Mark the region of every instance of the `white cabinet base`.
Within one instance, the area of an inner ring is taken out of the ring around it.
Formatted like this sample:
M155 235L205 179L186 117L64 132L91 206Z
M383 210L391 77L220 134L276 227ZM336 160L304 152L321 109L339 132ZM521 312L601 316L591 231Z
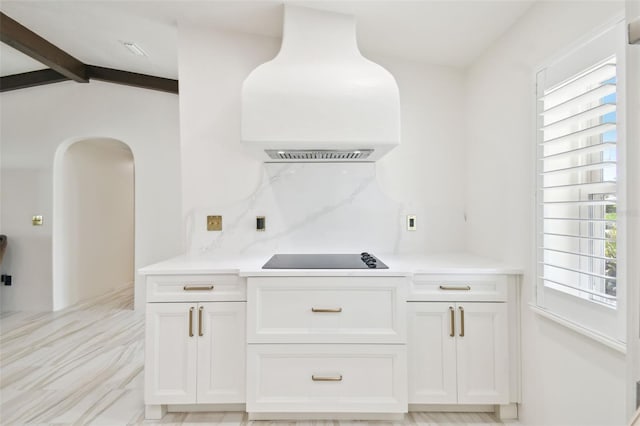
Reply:
M459 404L409 404L408 408L410 412L447 412L470 413L494 413L497 418L501 421L506 420L516 420L518 417L518 403L510 403L512 404L498 405Z
M496 417L500 420L511 420L518 419L518 404L514 403L503 405L496 405L495 410Z
M174 404L168 404L167 407L167 412L171 413L176 412L239 412L243 413L246 412L246 404Z
M151 405L147 404L145 407L145 420L160 420L167 412L167 405Z
M247 418L251 421L264 420L300 420L304 421L311 420L354 420L395 421L402 421L404 418L404 414L400 413L249 413Z
M460 404L409 404L409 412L449 412L472 413L495 413L496 409L495 405Z

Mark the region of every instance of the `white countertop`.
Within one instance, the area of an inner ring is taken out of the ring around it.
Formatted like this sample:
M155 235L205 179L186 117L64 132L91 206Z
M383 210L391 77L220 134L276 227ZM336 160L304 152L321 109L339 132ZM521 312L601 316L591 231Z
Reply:
M411 254L407 255L394 255L373 253L390 268L388 269L273 269L265 270L261 268L273 254L255 255L242 255L226 256L207 254L194 255L190 254L180 256L141 268L138 272L143 275L200 274L221 274L225 273L238 274L242 276L408 276L416 274L523 274L523 269L504 264L498 261L466 253L447 253L428 255Z

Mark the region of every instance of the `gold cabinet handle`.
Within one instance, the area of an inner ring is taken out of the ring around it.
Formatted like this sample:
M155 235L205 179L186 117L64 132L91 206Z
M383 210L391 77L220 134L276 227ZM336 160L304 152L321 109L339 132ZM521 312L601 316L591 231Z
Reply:
M461 320L461 328L459 336L462 337L464 337L465 333L464 326L465 328L464 313L464 309L461 305L459 308Z
M209 291L214 289L214 285L184 285L182 290L189 291Z
M342 381L343 376L342 375L334 376L320 376L312 375L312 380L315 381Z
M464 291L468 291L471 290L471 286L467 285L461 286L453 286L445 285L441 285L438 287L442 290Z
M316 308L312 307L311 310L312 312L317 313L338 313L342 312L342 308L335 308L331 309L321 308Z
M198 314L198 324L199 336L203 336L203 311L204 307L201 306L199 309Z
M454 337L455 335L455 309L451 306L449 307L450 315L450 337Z
M194 307L191 307L189 310L189 337L193 337L194 336L193 331L193 315Z

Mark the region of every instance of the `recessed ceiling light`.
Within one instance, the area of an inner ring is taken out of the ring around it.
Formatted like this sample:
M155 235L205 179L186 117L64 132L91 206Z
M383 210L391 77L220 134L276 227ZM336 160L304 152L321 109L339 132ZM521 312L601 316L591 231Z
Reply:
M138 56L148 56L145 51L136 44L131 42L122 42L125 47L132 53Z

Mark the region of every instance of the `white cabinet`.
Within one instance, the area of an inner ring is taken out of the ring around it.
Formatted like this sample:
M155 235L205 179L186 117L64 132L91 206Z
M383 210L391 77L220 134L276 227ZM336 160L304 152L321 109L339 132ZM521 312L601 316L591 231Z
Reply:
M406 345L334 344L255 344L248 347L248 368L249 386L247 390L248 412L300 412L315 413L324 412L387 413L403 413L407 411L406 367Z
M245 312L246 302L210 302L199 304L198 311L202 310L203 321L202 334L198 341L197 394L196 403L245 403Z
M245 347L245 302L207 302L205 303L152 303L147 305L146 322L145 391L145 404L239 403L243 403L245 398L245 387L244 383L245 365L244 359Z
M403 277L250 277L248 281L247 398L247 410L252 418L277 419L283 414L300 413L363 413L399 415L407 412L406 307L407 280Z
M411 281L408 301L454 301L461 302L466 301L481 302L485 301L494 302L504 302L508 301L509 280L507 276L490 274L484 275L450 274L425 274L421 273L414 275Z
M507 325L507 303L468 302L409 302L408 307L409 404L507 404L509 400L509 367Z
M147 304L146 311L145 360L145 404L180 404L193 403L196 399L197 339L193 335L192 315L196 305L185 303L159 303L157 304Z
M405 322L406 280L402 278L360 277L259 277L252 278L248 291L251 308L248 312L248 343L393 343L404 344L406 340Z
M146 302L187 302L226 301L246 301L246 280L237 275L229 274L220 274L198 275L194 274L182 275L166 274L168 275L152 275L147 277L146 284Z
M449 303L418 303L412 302L408 304L408 338L409 404L432 403L453 404L457 403L456 350L456 338L450 336L451 319L449 307L453 305Z
M243 277L222 271L218 274L160 274L147 276L145 379L146 418L160 419L169 405L201 409L235 409L245 403L251 419L274 419L306 416L360 418L368 412L375 418L394 418L409 410L409 405L441 405L443 409L454 410L456 405L497 405L501 415L514 416L516 403L520 401L518 292L516 276L496 274L415 274L410 281L407 276L275 276ZM217 407L202 407L203 404L221 404Z
M146 418L157 419L162 417L168 404L236 404L245 402L246 298L246 279L230 274L186 275L172 274L147 275L147 294L145 336L145 392Z

